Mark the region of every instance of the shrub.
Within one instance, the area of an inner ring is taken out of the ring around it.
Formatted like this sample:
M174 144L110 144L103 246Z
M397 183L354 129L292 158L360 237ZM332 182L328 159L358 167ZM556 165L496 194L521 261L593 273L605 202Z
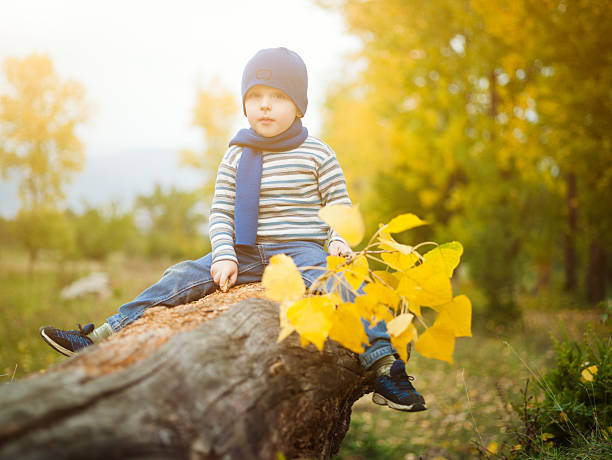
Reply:
M515 410L522 419L524 428L523 433L517 433L519 443L516 450L522 450L524 454L541 453L546 448L576 446L587 442L608 441L612 436L612 353L610 337L604 339L592 336L588 331L582 344L566 339L561 342L555 340L555 346L557 361L556 367L546 373L538 382L544 394L543 399L537 400L525 389L522 402L513 404Z

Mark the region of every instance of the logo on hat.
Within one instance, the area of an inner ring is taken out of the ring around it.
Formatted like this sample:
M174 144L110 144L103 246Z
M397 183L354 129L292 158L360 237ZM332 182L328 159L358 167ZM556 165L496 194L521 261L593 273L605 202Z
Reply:
M268 69L258 69L256 73L256 79L261 80L270 80L272 77L272 70Z

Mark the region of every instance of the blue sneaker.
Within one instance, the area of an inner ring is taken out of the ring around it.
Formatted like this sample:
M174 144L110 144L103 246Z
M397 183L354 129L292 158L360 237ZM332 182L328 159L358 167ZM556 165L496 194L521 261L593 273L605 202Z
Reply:
M392 408L403 411L412 412L422 411L426 410L426 406L424 398L416 391L411 382L415 378L406 374L405 366L404 362L398 359L393 364L390 371L390 376L383 375L377 378L374 383L373 402L380 405L387 405Z
M94 330L94 325L89 323L83 329L79 323L79 330L62 330L54 328L55 327L45 326L40 328L40 333L44 341L57 351L67 356L71 356L84 348L93 344L93 340L86 336Z

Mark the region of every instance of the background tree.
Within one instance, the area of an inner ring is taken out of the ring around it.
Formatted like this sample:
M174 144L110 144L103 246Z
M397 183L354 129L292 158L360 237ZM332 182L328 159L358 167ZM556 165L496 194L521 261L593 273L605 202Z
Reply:
M333 89L328 96L325 138L335 147L349 178L358 176L356 200L362 201L367 222L380 222L400 212L415 212L433 222L434 239L460 239L466 246L465 260L471 277L483 295L488 315L500 319L518 315L517 294L528 289L549 287L561 267L568 273L566 284L573 290L572 273L582 267L575 248L587 248L597 267L581 273L600 287L588 298L595 300L605 294L605 283L592 281L605 275L605 247L609 247L610 217L601 204L609 201L611 156L610 55L596 51L611 48L605 24L610 22L610 10L600 1L567 2L560 0L539 2L496 0L492 1L390 0L385 2L346 0L320 2L343 13L350 30L362 39L363 47L358 54L363 70L353 82ZM361 172L358 158L366 158L370 176ZM374 142L360 142L364 132Z
M163 190L160 184L156 184L154 191L151 195L142 195L137 197L134 208L135 219L144 231L145 250L148 255L170 257L174 259L192 259L201 257L207 253L210 247L208 240L205 236L205 224L207 220L205 207L202 202L202 196L200 190L188 192L180 191L173 187L168 190Z
M69 219L75 235L75 252L74 256L103 261L114 251L124 250L133 252L138 249L139 232L135 224L132 212L124 213L120 212L116 203L112 203L105 207L95 207L87 205L81 214L69 213Z
M64 214L58 211L58 206L64 197L62 189L74 173L81 169L84 161L83 146L75 132L76 127L86 119L85 92L80 84L71 80L61 80L54 70L52 62L47 56L34 54L22 59L9 57L4 63L4 71L8 85L6 93L0 96L0 170L4 178L14 173L19 181L19 191L21 202L21 211L15 223L16 237L29 251L32 266L41 248L53 247L67 227L62 221Z
M202 130L204 144L204 148L201 152L185 149L180 152L180 163L185 166L195 168L203 172L204 177L202 190L203 196L208 197L208 201L212 201L212 197L214 190L215 173L222 155L226 151L232 132L234 122L238 113L238 106L232 93L222 86L218 79L214 79L206 88L201 87L197 88L197 97L193 115L193 125Z

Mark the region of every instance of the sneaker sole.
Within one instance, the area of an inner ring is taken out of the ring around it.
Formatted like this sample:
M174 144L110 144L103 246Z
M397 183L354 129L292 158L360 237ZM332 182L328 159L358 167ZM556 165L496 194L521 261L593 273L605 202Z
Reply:
M417 412L427 410L426 404L416 403L409 405L402 405L394 402L377 393L373 393L372 400L375 404L382 405L386 405L391 408L402 411L411 412Z
M75 352L69 350L63 347L54 341L49 337L44 332L43 328L40 328L40 334L44 341L57 351L62 354L69 357L75 355Z

